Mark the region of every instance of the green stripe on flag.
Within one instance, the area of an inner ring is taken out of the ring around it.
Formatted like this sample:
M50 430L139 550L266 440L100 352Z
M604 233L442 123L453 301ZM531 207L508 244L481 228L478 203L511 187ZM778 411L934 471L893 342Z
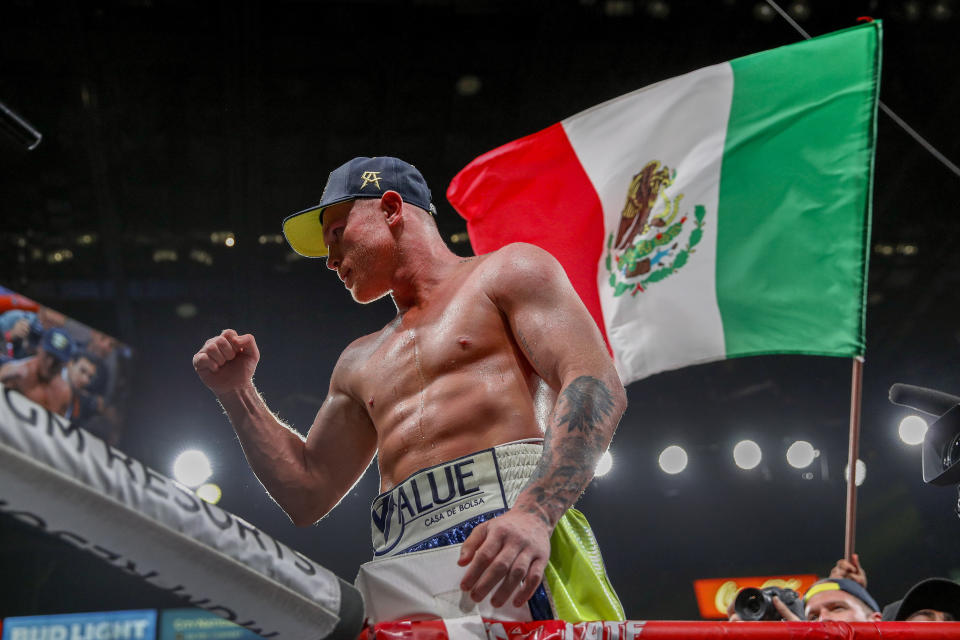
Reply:
M880 23L874 22L732 61L734 88L721 172L718 220L716 287L724 331L727 357L777 352L848 356L864 353L864 327L874 145L880 60Z

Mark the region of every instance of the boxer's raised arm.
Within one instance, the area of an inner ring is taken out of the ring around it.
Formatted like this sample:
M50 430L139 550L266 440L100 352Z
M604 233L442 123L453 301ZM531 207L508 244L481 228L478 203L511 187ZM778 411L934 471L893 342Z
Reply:
M507 514L478 526L464 544L460 564L470 564L460 585L478 601L498 585L490 602L498 607L513 595L515 606L529 598L539 583L549 556L549 536L562 515L577 499L592 479L597 462L610 441L626 405L626 395L599 331L558 262L546 252L531 245L509 245L488 258L488 294L507 319L519 347L538 375L557 392L557 400L546 426L543 454L532 476Z
M253 376L260 355L252 335L239 336L234 330L227 330L206 343L194 357L194 366L203 381L213 391L225 410L237 434L248 463L269 494L298 526L313 524L331 510L361 475L372 459L375 447L375 436L368 417L337 385L342 375L340 362L335 368L329 393L306 438L277 418L268 408L253 383Z

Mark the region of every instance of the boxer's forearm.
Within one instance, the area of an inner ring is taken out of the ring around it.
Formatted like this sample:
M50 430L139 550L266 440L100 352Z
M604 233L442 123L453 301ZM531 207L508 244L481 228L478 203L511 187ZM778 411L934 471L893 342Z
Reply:
M306 524L317 521L322 514L312 517L312 511L317 507L317 496L305 463L303 437L276 417L268 408L252 383L238 390L217 396L236 432L249 465L269 494L296 524Z
M618 379L605 379L582 375L571 381L560 392L545 433L543 454L530 480L521 493L514 507L535 514L551 527L555 526L565 511L575 502L591 480L599 458L607 448L626 405L625 391Z

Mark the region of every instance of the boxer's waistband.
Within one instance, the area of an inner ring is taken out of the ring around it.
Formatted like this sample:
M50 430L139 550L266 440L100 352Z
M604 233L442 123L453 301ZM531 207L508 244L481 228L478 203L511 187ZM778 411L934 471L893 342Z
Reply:
M371 504L371 529L375 558L401 554L429 539L483 516L493 517L503 512L513 504L535 468L542 454L542 440L522 440L483 450L416 472L387 492L379 495Z

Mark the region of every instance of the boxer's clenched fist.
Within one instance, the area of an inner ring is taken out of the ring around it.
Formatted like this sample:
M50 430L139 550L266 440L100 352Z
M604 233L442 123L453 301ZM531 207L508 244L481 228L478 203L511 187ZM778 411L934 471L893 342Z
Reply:
M193 358L193 365L203 383L217 395L237 390L250 383L259 360L259 353L253 334L238 335L233 329L226 329L218 336L208 340Z

